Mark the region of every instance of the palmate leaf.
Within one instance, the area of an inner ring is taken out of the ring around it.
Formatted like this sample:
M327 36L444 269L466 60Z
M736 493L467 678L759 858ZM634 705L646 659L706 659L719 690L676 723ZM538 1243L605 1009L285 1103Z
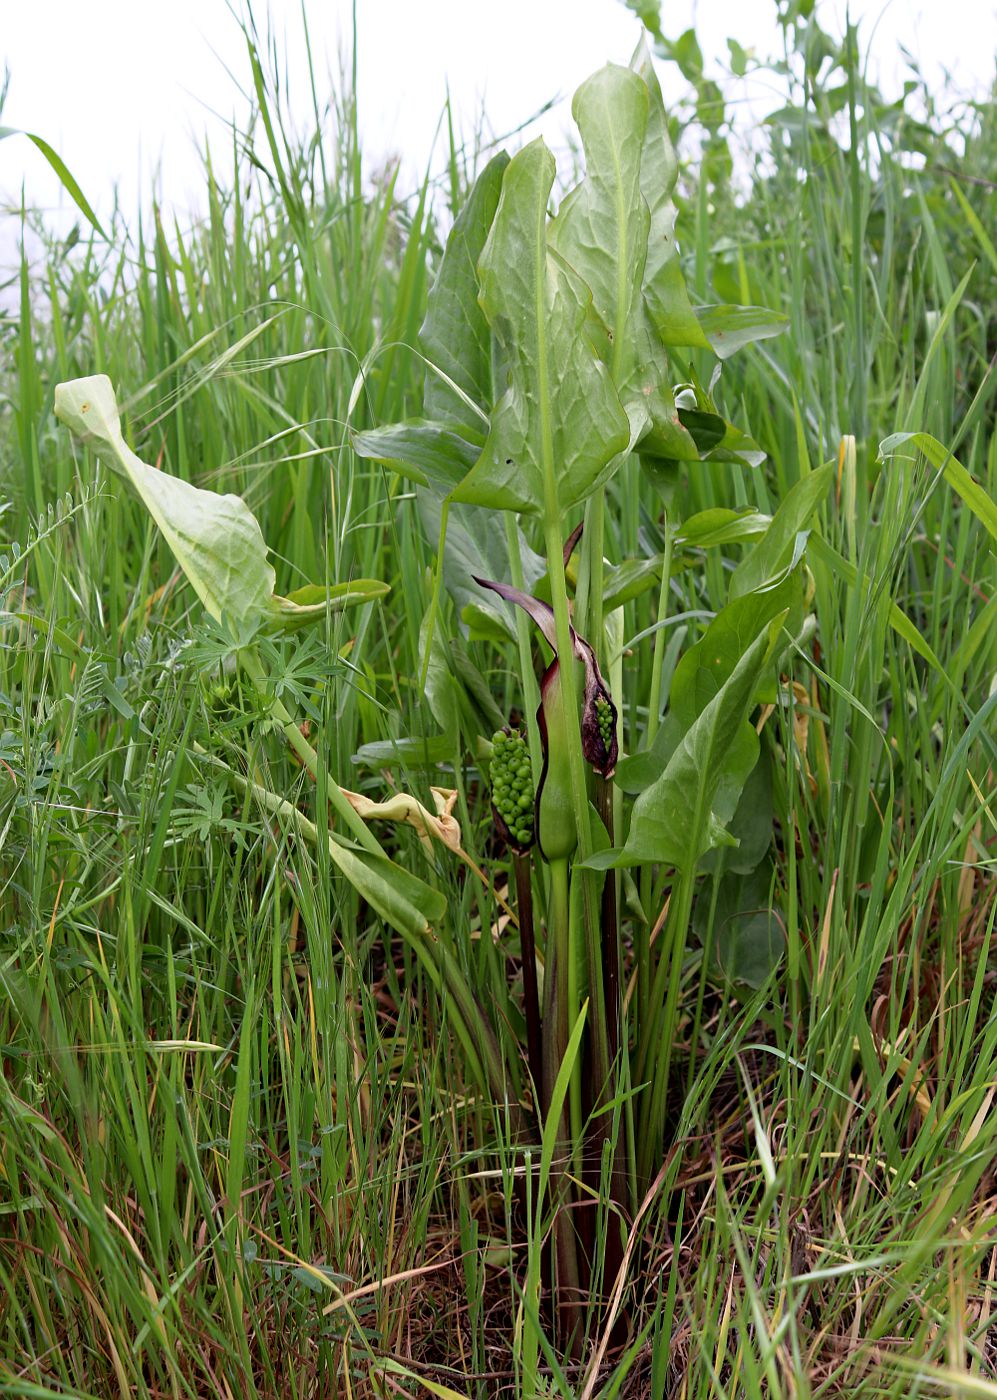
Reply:
M500 201L478 268L481 304L494 334L509 384L492 413L490 430L480 460L453 494L455 500L496 508L555 515L586 498L609 474L630 441L629 423L610 378L583 329L592 297L582 278L549 247L546 234L547 206L555 175L554 157L539 138L517 153L505 171Z
M269 610L276 576L267 559L267 548L257 521L241 497L206 491L144 464L124 442L114 390L108 376L99 375L59 384L55 391L55 415L77 435L87 440L104 463L133 487L159 528L208 613L219 622L224 615L240 624L260 619Z

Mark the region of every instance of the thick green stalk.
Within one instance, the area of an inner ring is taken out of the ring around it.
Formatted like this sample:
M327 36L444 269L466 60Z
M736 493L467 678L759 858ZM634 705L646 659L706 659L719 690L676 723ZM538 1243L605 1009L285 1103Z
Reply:
M549 512L545 524L545 541L548 559L548 570L555 623L558 656L561 660L561 683L563 690L563 705L567 728L568 761L579 849L582 860L587 859L592 851L592 842L585 761L581 742L579 697L567 591L562 555L563 541L555 489L553 514Z
M555 1080L567 1043L570 1027L567 1014L568 996L569 929L570 920L568 864L566 860L557 860L550 863L550 882L544 987L543 1026L543 1111L548 1112Z
M570 984L570 893L568 863L566 858L550 862L549 920L544 992L543 1103L545 1115L550 1111L558 1072L566 1051L572 1023L569 1018ZM562 1105L557 1132L556 1154L558 1165L554 1173L554 1239L557 1264L557 1291L562 1343L566 1343L574 1328L580 1293L580 1285L576 1234L568 1199L569 1167L572 1155L569 1106L567 1098Z
M539 688L533 668L529 620L521 608L514 608L515 612L522 692L526 713L527 733L533 774L538 778L542 767L542 749L536 717L540 699ZM525 591L525 584L516 517L510 512L504 512L511 581L518 590Z
M513 854L513 864L517 893L517 911L519 923L524 993L524 1007L527 1031L528 1060L536 1097L542 1093L543 1075L542 1028L539 1005L531 874L532 866L530 855Z
M578 686L563 560L563 540L557 507L556 483L550 483L548 491L548 505L553 502L545 522L545 536L558 654L561 659L560 671L570 778L579 852L583 861L593 850L589 804L586 762L582 751ZM594 1012L591 1021L593 1071L600 1093L609 1080L608 1040L601 990L601 948L599 943L598 912L591 873L581 870L584 918L587 941L596 953L591 971Z
M663 526L665 535L662 566L662 573L657 606L648 707L646 746L651 746L660 724L660 702L665 644L665 624L667 620L670 586L670 576L673 542L666 509L663 513Z
M603 572L605 521L605 488L599 488L589 501L589 520L586 530L587 553L589 562L587 634L601 666L605 659L603 589Z

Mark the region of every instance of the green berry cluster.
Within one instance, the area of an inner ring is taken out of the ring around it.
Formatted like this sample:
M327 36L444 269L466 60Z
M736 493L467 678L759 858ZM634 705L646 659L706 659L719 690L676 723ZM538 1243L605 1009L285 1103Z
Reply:
M595 701L596 716L600 735L607 751L611 748L614 735L614 719L611 704L600 695Z
M501 730L493 735L490 774L492 801L496 811L508 830L508 839L516 845L527 846L532 843L534 834L534 789L532 769L528 747L522 735Z

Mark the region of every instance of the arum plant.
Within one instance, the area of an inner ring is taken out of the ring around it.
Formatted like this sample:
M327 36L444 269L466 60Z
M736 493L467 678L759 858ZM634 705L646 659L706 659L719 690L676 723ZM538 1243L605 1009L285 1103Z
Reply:
M665 1111L686 944L698 878L717 850L737 845L731 827L761 747L748 715L774 682L774 658L803 624L800 581L807 526L828 480L819 472L789 520L730 510L683 521L675 484L708 461L752 469L764 458L756 443L720 414L690 355L714 352L720 361L740 346L783 329L782 319L757 308L691 305L674 241L676 168L661 91L643 45L628 66L608 65L584 83L572 102L585 160L584 175L551 215L556 163L541 139L490 162L481 173L447 241L419 341L427 364L423 417L354 433L354 448L409 477L440 528L438 566L470 635L515 640L528 738L494 739L492 804L516 868L520 910L530 903L520 865L531 857L544 908L541 1096L547 1113L581 1007L588 1006L585 1030L556 1132L561 1170L552 1172L559 1309L565 1346L577 1347L578 1300L595 1258L579 1219L578 1175L608 1169L620 1214L634 1211L664 1151ZM689 549L750 548L735 578L742 583L675 678L664 724L660 715L662 648L672 574L695 558ZM632 712L627 735L606 676L621 678L622 607L658 585L650 716L642 728ZM641 476L669 501L663 556L606 563L610 500L636 497ZM642 871L627 1025L621 1005L620 869L636 864ZM446 535L450 525L491 559L503 553L509 579L481 577ZM531 621L550 650L538 687L533 673ZM527 822L527 748L536 779L532 831ZM475 582L515 611L489 612ZM585 534L566 537L565 519L582 510ZM534 589L525 587L533 543L541 551ZM610 1120L623 1106L628 1131L611 1141ZM505 512L504 550L495 547L494 512ZM608 1269L620 1255L618 1238L606 1253ZM664 920L664 932L653 948L649 930ZM624 738L630 750L613 781Z

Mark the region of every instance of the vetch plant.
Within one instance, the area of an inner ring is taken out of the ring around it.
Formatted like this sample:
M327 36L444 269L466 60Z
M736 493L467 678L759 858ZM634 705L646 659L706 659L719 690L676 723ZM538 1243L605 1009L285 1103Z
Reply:
M367 822L375 819L414 826L425 843L436 841L465 859L453 810L455 794L433 789L436 812L430 812L409 794L399 794L383 804L342 787L331 773L320 771L320 758L278 692L278 677L266 669L263 644L268 634L290 633L326 617L328 611L379 600L388 590L379 580L357 579L327 587L309 585L284 598L274 593L275 576L258 522L240 497L203 490L142 463L124 439L114 389L106 376L97 375L56 386L55 413L117 475L125 479L149 511L210 617L232 635L238 665L255 688L262 708L316 782L321 778L337 823L328 833L328 852L334 866L381 917L407 940L436 988L450 997L453 1023L480 1083L502 1100L508 1088L497 1047L458 962L443 940L430 935L444 923L446 899L437 889L389 857ZM238 792L252 796L265 811L289 823L307 842L318 842L318 827L287 799L228 767L216 756L202 753L205 763L222 770Z

